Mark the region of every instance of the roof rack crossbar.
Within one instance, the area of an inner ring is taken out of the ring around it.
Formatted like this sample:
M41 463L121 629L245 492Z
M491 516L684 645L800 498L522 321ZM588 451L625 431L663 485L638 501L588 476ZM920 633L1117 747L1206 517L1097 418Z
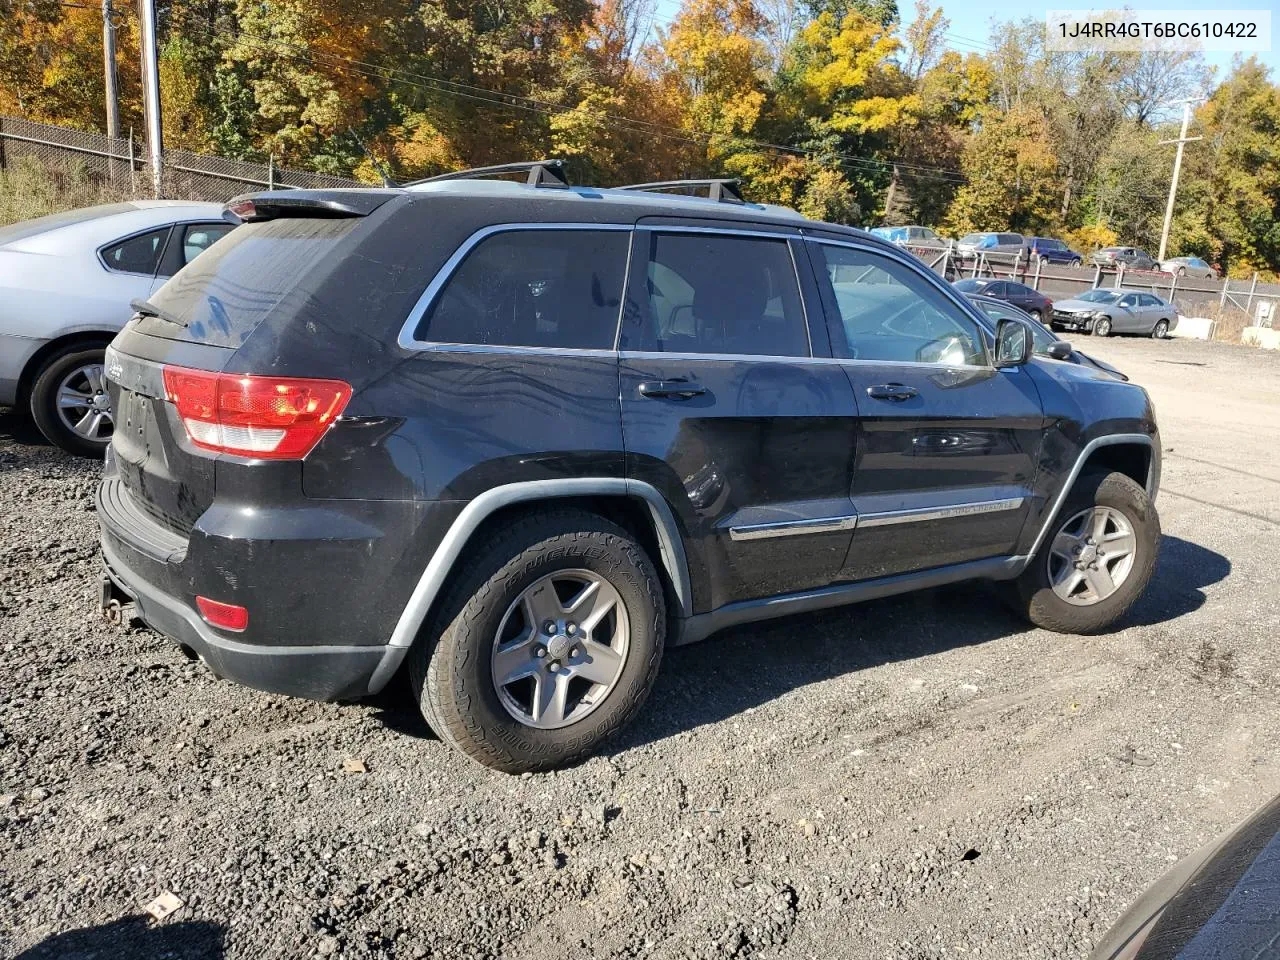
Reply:
M718 178L714 179L688 179L626 185L614 188L620 190L635 191L664 192L681 188L706 187L708 199L719 202L744 203L744 198L740 190L740 181L735 178Z
M541 187L565 187L569 186L564 170L565 164L563 160L557 159L542 159L466 169L417 180L403 186L415 186L421 184L456 180L479 179L513 173L527 172L527 185Z

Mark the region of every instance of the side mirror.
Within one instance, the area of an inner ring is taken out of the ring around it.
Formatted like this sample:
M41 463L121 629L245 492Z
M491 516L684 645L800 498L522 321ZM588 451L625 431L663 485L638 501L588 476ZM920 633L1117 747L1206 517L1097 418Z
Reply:
M1071 344L1066 341L1055 341L1050 344L1046 350L1046 355L1051 358L1057 360L1067 360L1073 355L1073 349Z
M1019 366L1027 363L1031 356L1033 344L1031 332L1020 320L1005 318L998 321L996 340L996 359L995 366L999 368Z

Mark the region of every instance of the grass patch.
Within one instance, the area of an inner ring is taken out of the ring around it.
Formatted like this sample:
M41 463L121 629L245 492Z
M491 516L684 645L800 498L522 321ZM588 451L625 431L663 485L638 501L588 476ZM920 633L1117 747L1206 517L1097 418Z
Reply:
M128 199L133 196L127 181L121 186L113 186L81 163L49 164L27 156L18 160L0 172L0 226L71 209Z

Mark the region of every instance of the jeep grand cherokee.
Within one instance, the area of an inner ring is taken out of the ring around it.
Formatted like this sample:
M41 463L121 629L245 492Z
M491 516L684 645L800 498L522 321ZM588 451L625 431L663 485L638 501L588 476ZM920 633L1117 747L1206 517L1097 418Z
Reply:
M865 233L742 201L731 182L708 182L705 196L670 195L664 185L609 189L565 187L555 163L527 164L528 183L479 179L485 170L397 189L265 192L228 205L242 226L162 287L114 340L106 359L117 423L99 496L107 603L132 603L138 617L201 656L216 673L265 690L329 700L373 694L404 665L427 721L443 739L480 762L508 771L548 769L584 756L636 714L652 685L666 646L692 642L731 625L966 580L1006 581L1012 599L1032 622L1057 632L1099 632L1123 614L1147 585L1156 555L1160 439L1147 393L1092 366L1033 356L1027 326L1006 318L989 342L974 306L910 255Z

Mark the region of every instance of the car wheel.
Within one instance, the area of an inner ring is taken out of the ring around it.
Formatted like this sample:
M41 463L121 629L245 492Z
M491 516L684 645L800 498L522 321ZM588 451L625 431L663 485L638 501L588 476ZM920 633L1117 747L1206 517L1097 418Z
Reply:
M1151 336L1155 339L1163 339L1167 337L1169 326L1169 322L1165 319L1160 319L1153 329Z
M1078 268L1082 266L1083 262L1081 258L1075 258L1070 261L1070 267Z
M1027 311L1030 317L1039 323L1043 323L1043 315L1041 311L1037 309L1031 309Z
M410 653L409 676L424 717L441 739L480 763L507 772L542 771L582 759L635 716L653 686L663 651L666 619L662 588L653 564L639 543L621 528L591 513L560 509L518 521L484 543L449 590L427 633Z
M101 459L111 438L114 424L104 371L104 345L72 344L48 357L35 375L30 393L31 414L42 434L53 444L76 455Z
M1080 477L1051 526L1047 540L1016 583L1022 613L1035 625L1055 632L1085 634L1101 631L1122 616L1145 590L1153 572L1160 536L1159 518L1143 487L1122 473L1091 472Z
M1187 271L1185 267L1179 267L1176 272L1176 276L1181 278L1186 277Z
M1101 337L1106 337L1110 335L1112 327L1111 319L1103 317L1096 320L1093 324L1091 332L1095 335Z

